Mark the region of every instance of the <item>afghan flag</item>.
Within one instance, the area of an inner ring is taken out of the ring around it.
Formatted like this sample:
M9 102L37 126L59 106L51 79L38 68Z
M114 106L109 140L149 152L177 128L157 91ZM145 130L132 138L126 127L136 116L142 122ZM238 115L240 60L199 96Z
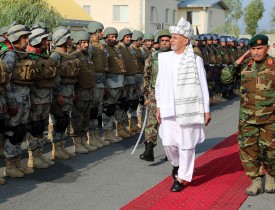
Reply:
M11 44L8 40L3 40L5 41L0 42L0 50L3 51L9 50L13 50L13 48Z

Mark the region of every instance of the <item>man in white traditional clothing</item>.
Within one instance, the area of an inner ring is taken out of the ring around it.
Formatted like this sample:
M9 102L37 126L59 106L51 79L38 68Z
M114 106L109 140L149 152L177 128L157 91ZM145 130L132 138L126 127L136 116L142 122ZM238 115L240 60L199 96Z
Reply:
M159 133L162 140L165 152L169 161L173 166L172 174L174 178L174 183L170 190L173 192L180 192L184 187L183 181L191 182L193 174L195 157L195 146L204 141L205 137L203 130L203 123L207 126L211 119L209 107L209 96L205 70L202 58L194 54L190 39L193 34L193 29L191 24L182 17L176 26L171 26L169 30L172 36L171 41L171 48L173 51L158 54L159 68L156 84L155 93L157 104L157 108L156 115L157 119L160 124Z

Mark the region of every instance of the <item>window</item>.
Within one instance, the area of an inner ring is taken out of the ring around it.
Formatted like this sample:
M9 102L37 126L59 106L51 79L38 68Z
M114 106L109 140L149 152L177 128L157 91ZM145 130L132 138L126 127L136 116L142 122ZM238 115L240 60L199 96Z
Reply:
M90 5L83 5L83 9L90 15Z
M151 6L150 13L150 21L151 23L155 23L156 22L156 18L154 17L156 17L155 12L156 12L156 8L153 6Z
M173 10L173 24L176 24L176 10Z
M114 5L113 8L113 21L126 22L127 22L129 18L128 17L128 5Z
M169 9L166 8L165 11L165 23L169 23Z
M199 25L199 12L195 11L197 12L192 11L188 11L187 14L187 21L188 21L193 25Z

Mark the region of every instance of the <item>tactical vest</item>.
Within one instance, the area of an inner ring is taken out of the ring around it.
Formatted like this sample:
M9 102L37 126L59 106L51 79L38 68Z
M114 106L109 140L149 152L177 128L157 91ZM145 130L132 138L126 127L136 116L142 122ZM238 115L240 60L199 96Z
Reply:
M137 62L139 69L138 67L138 72L136 73L140 74L144 74L145 58L141 50L142 49L136 48L138 47L131 46L132 50L134 50L136 52L136 56Z
M133 75L137 73L138 71L138 66L137 61L134 60L135 55L134 55L129 51L131 50L127 48L129 47L125 47L121 45L119 45L118 48L120 51L122 55L122 57L124 61L126 70L125 75Z
M208 56L209 64L216 64L216 60L215 53L214 49L209 45L206 46L206 47L208 51Z
M9 79L9 70L7 64L3 63L5 62L0 61L0 85L4 85L8 83Z
M198 48L200 47L194 47L193 49L195 54L201 57L202 57L202 54L200 49Z
M143 49L146 55L145 58L146 60L152 53L152 51L144 45L140 48L142 48L142 51Z
M218 45L214 46L216 45L213 45L213 49L215 50L215 54L216 64L222 65L222 56L220 51L220 47Z
M244 119L247 123L256 124L260 124L275 123L275 105L275 96L274 92L275 86L275 58L268 56L266 60L262 63L257 63L251 59L248 61L246 66L242 69L241 74L241 88L240 86L241 94L241 106L240 119Z
M204 65L208 65L209 64L208 57L208 53L206 49L206 47L203 47L201 48L202 58L204 62Z
M108 63L109 69L108 73L119 74L125 73L126 71L124 62L122 56L120 52L116 47L112 47L108 45L106 45L106 48L109 54Z
M35 54L34 56L38 57L37 58L37 67L39 71L38 72L37 76L37 80L35 83L36 86L40 88L53 88L55 85L55 79L57 72L57 64L56 60L45 54Z
M92 60L94 64L95 68L95 72L99 73L103 73L107 71L108 71L108 59L104 51L104 46L103 48L102 44L96 42L92 42L92 44L91 44L94 49L95 52L92 55Z
M226 66L230 65L231 62L230 61L229 52L227 48L228 47L221 47L221 51L222 61L223 65Z
M95 68L93 63L89 58L89 56L86 56L81 52L78 51L71 54L72 56L80 61L80 67L79 74L77 79L77 83L80 84L81 88L92 88L94 87L96 83L95 78Z
M18 62L16 62L16 63L13 70L11 79L12 83L23 86L28 86L33 84L37 78L39 69L38 69L36 60L30 58L30 54L26 52L16 51L15 52L18 57Z
M66 53L54 51L55 52L56 52L60 55L61 59L60 60L60 65L58 71L59 76L60 74L61 79L60 83L67 84L74 84L77 82L77 78L79 74L80 64L79 65L80 61L77 59L73 59L72 56Z

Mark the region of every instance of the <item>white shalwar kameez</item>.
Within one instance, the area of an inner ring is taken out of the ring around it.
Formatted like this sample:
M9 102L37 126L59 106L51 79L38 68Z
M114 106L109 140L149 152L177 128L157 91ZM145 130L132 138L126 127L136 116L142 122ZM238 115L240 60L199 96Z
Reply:
M202 125L203 124L180 125L176 122L176 111L175 107L170 107L172 111L174 114L168 117L163 117L160 125L159 132L160 137L161 137L165 152L170 163L175 167L179 166L178 175L179 178L189 182L191 182L193 174L195 158L195 148L196 144L204 142L205 137ZM175 96L176 92L177 79L178 69L178 65L181 55L174 52L170 52L173 53L171 62L169 62L171 66L170 70L165 73L158 75L156 83L156 93L157 107L160 107L160 113L162 113L160 101L160 97L163 97L160 91L160 85L163 85L165 86L164 90L168 91ZM204 108L204 112L209 112L209 96L205 70L202 58L196 55L196 61L198 72L199 79L203 97ZM165 77L165 83L161 84L160 81L164 81L160 78L161 76ZM172 73L172 77L167 75ZM167 80L170 78L172 82ZM169 103L171 104L171 100Z

